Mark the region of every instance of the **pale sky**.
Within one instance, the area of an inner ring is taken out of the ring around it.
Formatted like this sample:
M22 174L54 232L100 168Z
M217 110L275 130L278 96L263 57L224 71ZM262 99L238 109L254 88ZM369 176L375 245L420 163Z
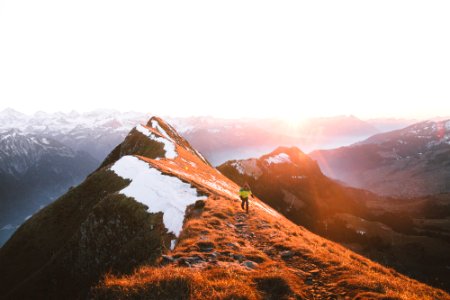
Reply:
M318 116L352 114L365 118L385 116L423 118L450 114L450 1L244 1L189 1L39 0L0 0L0 109L9 107L29 113L39 110L50 111L87 111L99 108L142 111L174 116L207 115L234 117L245 115L256 117L287 117L291 119Z

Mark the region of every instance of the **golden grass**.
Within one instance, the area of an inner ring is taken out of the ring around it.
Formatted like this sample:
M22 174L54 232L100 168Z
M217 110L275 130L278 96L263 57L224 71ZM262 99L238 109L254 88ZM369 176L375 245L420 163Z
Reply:
M212 243L219 254L217 261L213 265L207 262L197 267L182 267L175 265L160 267L144 266L133 275L122 277L109 276L95 289L97 298L138 298L144 294L146 299L293 299L297 298L320 299L320 294L305 283L312 269L319 269L319 274L315 278L321 288L328 291L328 295L344 293L354 299L391 299L414 300L449 299L449 295L444 292L413 280L369 260L335 243L328 241L305 230L281 218L275 221L272 216L253 210L246 219L247 228L243 233L254 233L252 240L236 231L236 216L243 216L237 202L221 198L220 201L209 199L202 214L187 220L175 250L171 253L174 257L205 256L198 248L198 243ZM258 261L258 266L254 271L246 268L237 260L230 257L234 255L242 255L244 260ZM287 250L291 251L296 255L286 261L281 258L280 253ZM211 220L220 219L218 227L210 230ZM267 224L277 223L280 229L260 225ZM233 213L223 215L222 211L228 211ZM226 252L227 256L222 256L219 252Z
M176 247L170 254L173 258L202 257L202 262L189 267L172 264L159 267L143 266L131 275L122 277L108 276L95 288L93 295L98 299L321 299L334 298L338 295L356 299L392 299L413 300L450 299L449 295L444 292L413 280L369 260L337 244L322 238L292 223L280 215L270 213L250 200L250 212L247 216L241 209L239 201L228 197L226 192L215 193L202 186L202 180L223 181L230 189L238 187L184 148L176 147L179 155L174 161L142 158L164 172L173 174L192 184L202 191L210 195L204 208L199 212L188 214ZM255 262L257 266L251 270L241 263L249 260ZM205 245L213 250L201 250ZM212 251L215 258L210 260ZM194 167L188 161L195 162Z
M232 268L229 269L215 268L203 270L198 270L171 266L163 268L144 267L132 276L118 279L110 276L105 279L103 287L115 293L101 295L114 297L114 295L119 295L119 297L134 297L135 295L144 294L150 299L228 299L235 299L237 295L243 299L258 299L257 295L245 279L248 277L240 271Z

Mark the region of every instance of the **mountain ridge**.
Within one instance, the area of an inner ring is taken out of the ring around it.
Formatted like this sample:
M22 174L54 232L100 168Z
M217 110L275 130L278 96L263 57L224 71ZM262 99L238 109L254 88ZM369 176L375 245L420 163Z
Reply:
M205 159L168 125L160 119L152 118L148 123L132 130L125 139L85 181L28 220L0 250L1 286L0 294L6 294L7 298L75 298L114 299L132 298L165 299L213 298L272 299L331 298L335 295L360 298L369 297L376 299L418 299L449 298L448 294L396 273L295 225L258 199L251 201L251 210L248 215L241 211L237 194L239 186L210 166ZM159 180L170 180L180 184L180 193L175 194L158 184ZM178 223L169 224L165 217L172 210L179 212L185 208L185 216L171 218ZM157 174L158 180L145 180L148 174ZM193 187L196 191L189 197L181 196ZM179 233L174 226L181 223L183 228Z
M404 197L415 197L450 192L450 186L450 139L450 119L441 121L428 121L417 123L402 129L375 135L365 140L349 146L335 149L314 151L309 155L317 160L325 174L331 177L342 181L354 187L363 188L382 195Z
M340 243L361 254L410 276L441 288L450 289L447 279L450 274L447 263L450 259L450 236L448 232L450 200L449 194L443 194L439 196L414 199L397 199L379 196L371 192L350 187L326 177L319 168L318 164L298 149L280 147L270 153L257 158L242 160L232 160L218 167L221 172L232 180L240 184L249 183L254 194L296 224L304 226L309 230L324 237Z

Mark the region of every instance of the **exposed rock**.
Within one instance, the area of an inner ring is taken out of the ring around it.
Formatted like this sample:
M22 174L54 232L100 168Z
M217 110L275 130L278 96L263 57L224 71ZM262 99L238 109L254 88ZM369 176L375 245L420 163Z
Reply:
M287 251L282 251L280 254L281 258L285 260L292 258L295 254L294 252L290 250L285 250Z
M162 255L161 261L160 263L161 265L165 265L170 264L175 262L175 259L173 257L166 255Z
M242 255L238 254L233 254L232 257L236 260L240 261L240 262L244 260L246 258Z
M203 209L205 206L205 201L203 200L197 200L194 205L194 208L197 209Z
M258 266L258 264L252 261L245 261L241 264L244 266L250 269L256 269Z
M198 245L199 251L204 252L209 252L213 250L215 246L214 243L210 242L200 242L196 244Z
M228 243L225 245L234 249L238 249L239 248L236 244L229 242L231 243Z

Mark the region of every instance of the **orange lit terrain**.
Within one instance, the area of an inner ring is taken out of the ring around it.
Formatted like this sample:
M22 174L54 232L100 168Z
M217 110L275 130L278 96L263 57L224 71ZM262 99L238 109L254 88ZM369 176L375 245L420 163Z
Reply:
M413 280L369 260L337 244L320 237L292 223L257 199L250 200L250 214L243 213L236 195L239 187L210 166L191 147L178 143L178 136L167 137L176 142L177 157L173 159L162 158L157 159L138 154L138 157L163 173L178 177L208 196L206 200L188 208L183 229L173 251L168 250L158 261L156 265L142 265L131 275L107 275L92 292L92 296L98 299L283 299L450 299L449 295L442 291ZM171 128L159 119L152 119L157 121L166 132L150 127L150 121L146 128L161 137L166 137Z
M249 215L242 211L237 194L239 187L215 169L183 138L169 125L158 118L152 118L146 126L138 126L130 132L123 142L114 149L97 170L88 176L84 182L35 214L23 224L0 250L0 298L7 299L285 299L450 299L444 291L428 286L375 263L337 244L320 237L291 222L258 199L251 199ZM132 187L135 194L125 193Z

